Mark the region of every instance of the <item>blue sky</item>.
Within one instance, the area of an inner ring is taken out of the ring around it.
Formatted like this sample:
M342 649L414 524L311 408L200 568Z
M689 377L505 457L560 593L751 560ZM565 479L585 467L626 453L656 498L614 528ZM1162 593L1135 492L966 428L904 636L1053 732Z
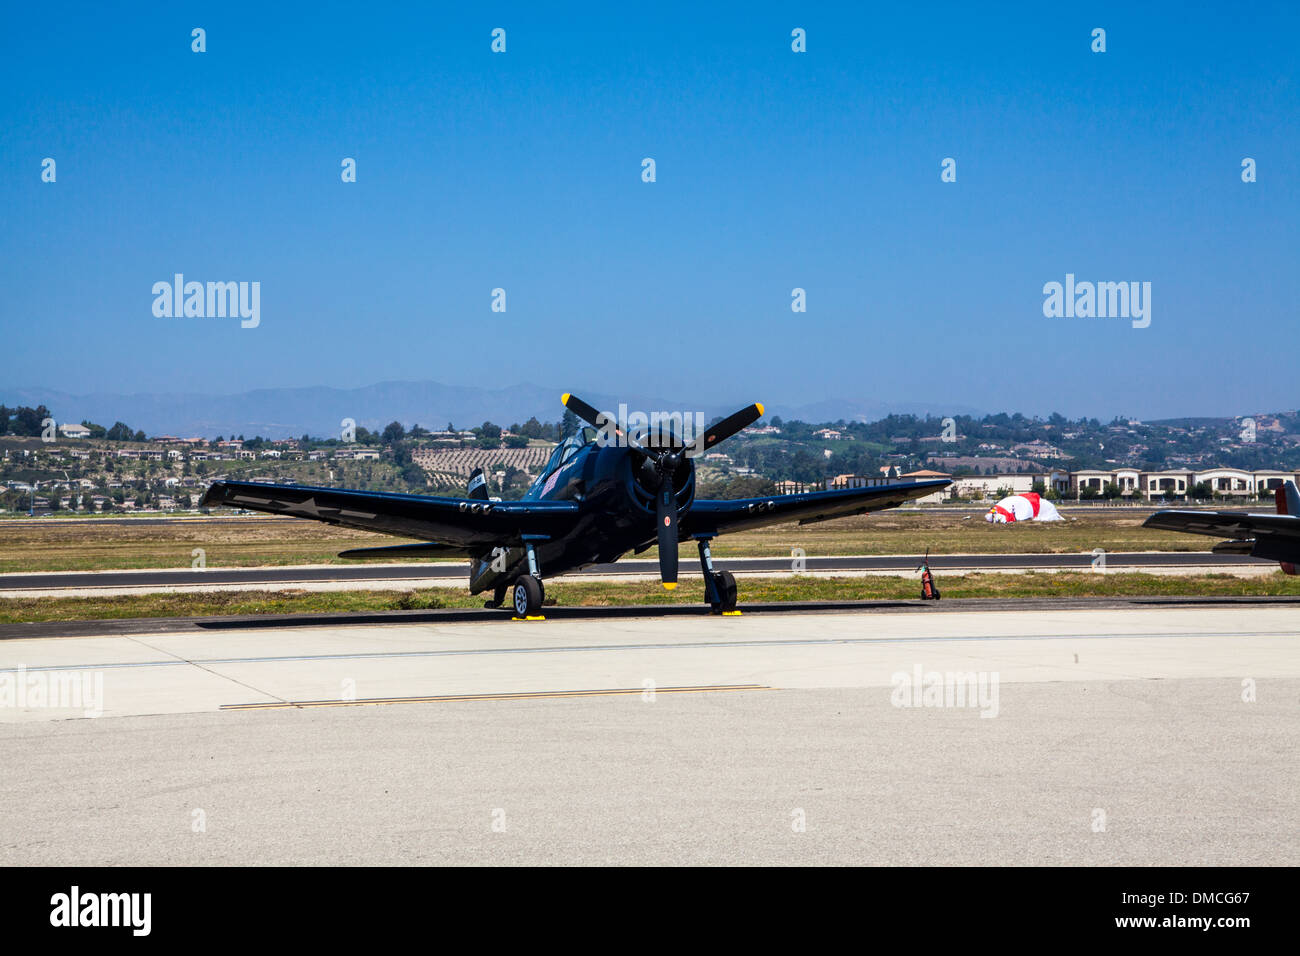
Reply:
M0 38L0 333L0 384L70 390L234 392L277 385L354 387L397 378L500 387L525 382L616 394L623 390L692 402L804 404L841 396L1086 416L1234 414L1295 407L1300 348L1300 95L1297 6L1023 5L989 15L958 5L796 5L483 5L481 10L346 5L293 12L266 3L12 9ZM261 326L242 330L237 319L155 318L151 286L179 271L192 280L261 282ZM1042 286L1069 273L1083 280L1152 282L1152 321L1044 318ZM342 158L357 159L357 183L340 182ZM942 158L957 159L957 183L940 182ZM507 53L490 52L492 28L507 30ZM191 28L207 30L207 53L191 52ZM1241 182L1242 157L1257 160L1258 182ZM792 288L806 289L808 312L791 313ZM807 53L790 51L792 28L807 30ZM41 183L42 158L57 160L57 182ZM1106 29L1107 52L1090 51L1092 28ZM656 159L657 182L641 182L642 158ZM506 289L507 312L490 311L494 287Z

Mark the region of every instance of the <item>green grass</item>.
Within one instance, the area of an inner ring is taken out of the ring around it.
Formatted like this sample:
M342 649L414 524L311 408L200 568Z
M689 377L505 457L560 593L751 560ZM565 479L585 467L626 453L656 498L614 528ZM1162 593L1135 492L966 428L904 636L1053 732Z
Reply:
M410 591L243 591L91 597L0 599L0 623L141 618L186 618L231 615L271 615L482 607L483 596L471 596L464 590L439 588ZM1018 574L975 574L940 576L937 582L944 598L1183 596L1222 596L1275 595L1300 596L1300 578L1278 573L1248 577L1225 575L1152 575L1136 573L1026 573ZM804 601L845 601L918 599L920 587L917 576L740 578L740 604ZM568 582L562 578L547 582L547 601L566 607L703 604L703 581L686 579L671 593L655 582Z

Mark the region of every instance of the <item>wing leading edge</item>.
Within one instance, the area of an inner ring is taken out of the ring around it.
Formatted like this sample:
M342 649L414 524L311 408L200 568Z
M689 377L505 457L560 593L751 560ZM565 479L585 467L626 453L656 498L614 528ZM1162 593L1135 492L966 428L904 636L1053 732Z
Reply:
M919 481L902 482L865 488L844 489L733 500L696 500L682 522L682 537L713 535L795 521L806 524L895 507L907 501L927 495L950 485L950 479L930 479Z
M204 506L227 506L295 517L309 518L340 526L433 542L443 549L481 549L519 540L521 535L558 537L570 530L578 516L578 505L568 501L522 501L494 502L472 499L369 492L296 485L279 485L254 482L218 481L210 485L200 504Z

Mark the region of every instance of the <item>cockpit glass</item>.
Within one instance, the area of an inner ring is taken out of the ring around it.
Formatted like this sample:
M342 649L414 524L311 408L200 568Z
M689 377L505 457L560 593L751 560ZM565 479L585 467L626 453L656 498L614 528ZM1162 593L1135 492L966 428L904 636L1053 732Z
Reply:
M584 426L579 431L565 439L556 447L547 463L543 475L549 475L573 458L582 448L593 443L596 439L598 432L594 427Z

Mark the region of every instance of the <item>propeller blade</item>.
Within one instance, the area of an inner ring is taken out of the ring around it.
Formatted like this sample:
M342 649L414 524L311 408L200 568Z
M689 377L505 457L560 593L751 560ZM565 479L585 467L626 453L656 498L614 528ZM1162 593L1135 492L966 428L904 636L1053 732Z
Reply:
M760 403L755 403L734 413L712 427L706 430L703 444L701 450L706 451L763 417L765 407Z
M603 428L600 419L605 418L604 414L588 403L569 393L564 393L561 397L562 404L580 418L598 429ZM633 450L653 459L658 457L641 445L630 435L617 428L616 424L611 419L610 424L614 425L614 432Z
M600 411L584 401L569 393L564 393L561 398L562 404L580 418L594 427L600 428L598 419L601 415Z
M671 477L662 482L657 494L657 514L659 559L661 580L665 589L672 590L676 587L678 567L678 547L676 498Z

